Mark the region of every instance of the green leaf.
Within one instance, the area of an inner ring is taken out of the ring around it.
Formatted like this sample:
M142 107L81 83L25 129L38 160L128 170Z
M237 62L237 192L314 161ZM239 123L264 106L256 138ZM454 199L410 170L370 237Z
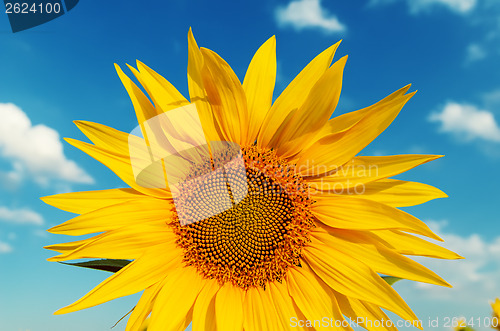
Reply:
M59 262L63 264L75 266L100 270L116 273L131 262L130 260L112 259L101 259L97 260L82 262L73 263L63 262Z
M404 278L400 278L391 276L382 276L383 280L387 282L388 284L392 286L392 285L398 281L403 279Z

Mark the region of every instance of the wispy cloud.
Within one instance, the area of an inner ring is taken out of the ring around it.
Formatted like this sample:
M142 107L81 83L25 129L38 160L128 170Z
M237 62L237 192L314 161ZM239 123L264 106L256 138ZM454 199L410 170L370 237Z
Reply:
M475 8L477 4L477 0L403 0L407 2L411 14L418 14L421 12L428 12L434 9L439 8L445 8L457 13L462 14L468 13ZM399 1L404 1L402 0L373 0L368 4L371 6L393 3Z
M0 254L6 254L12 252L13 250L12 246L5 242L0 241Z
M473 140L478 139L498 143L500 142L500 128L494 117L493 113L489 111L479 109L475 106L470 104L462 104L454 102L448 102L440 112L435 112L430 115L428 119L432 122L437 122L441 124L440 129L441 132L450 133L463 140Z
M298 0L290 2L286 7L279 6L275 11L275 15L278 25L282 27L286 27L290 26L299 31L308 28L318 28L328 33L343 32L347 29L345 25L340 22L336 16L328 12L328 10L322 7L320 0Z
M47 185L53 180L74 183L84 183L89 184L94 182L93 178L89 175L73 161L66 158L63 151L63 146L57 131L42 124L33 125L27 115L18 107L11 103L0 103L0 156L6 159L12 165L12 170L2 176L4 180L12 182L20 181L28 175L41 185Z
M486 107L499 107L496 109L500 109L500 88L499 88L486 93L482 94L482 99Z
M468 46L466 52L466 62L468 63L478 61L483 59L487 57L487 52L485 48L479 44L473 43Z
M8 209L10 208L0 206L0 222L15 224L22 225L43 225L44 221L43 217L39 214L29 209Z

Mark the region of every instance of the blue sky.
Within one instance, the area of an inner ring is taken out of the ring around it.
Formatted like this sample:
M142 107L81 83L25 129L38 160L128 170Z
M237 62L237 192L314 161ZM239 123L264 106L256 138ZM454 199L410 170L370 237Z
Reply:
M418 91L389 129L362 153L367 156L416 153L443 154L447 156L398 177L428 183L443 189L451 197L406 209L427 222L447 241L444 245L464 255L467 260L446 262L419 259L454 285L452 290L401 281L395 286L422 320L441 318L439 330L445 330L443 318L458 316L481 318L491 315L488 301L500 296L500 220L498 215L500 148L500 6L497 0L391 0L339 1L313 0L252 2L248 1L83 1L69 13L44 25L13 35L5 13L0 14L0 331L28 331L107 330L136 303L137 295L66 316L52 316L52 312L76 300L108 275L97 271L80 269L46 262L51 253L43 250L42 246L72 239L48 234L44 230L73 216L43 204L38 197L62 192L112 188L124 186L110 170L64 142L61 137L85 139L71 121L88 120L102 123L124 131L131 131L136 125L132 105L114 70L113 63L132 64L139 59L163 75L187 97L187 32L191 26L199 45L212 49L226 59L241 79L255 50L273 34L277 39L278 77L275 95L319 52L343 38L336 59L349 53L338 114L368 106L408 83ZM114 330L125 329L122 322Z

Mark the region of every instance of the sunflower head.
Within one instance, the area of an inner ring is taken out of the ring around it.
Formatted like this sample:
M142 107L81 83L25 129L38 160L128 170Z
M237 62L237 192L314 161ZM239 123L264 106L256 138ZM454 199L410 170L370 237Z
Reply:
M419 236L442 240L422 222L399 209L446 196L443 192L429 185L389 178L441 156L433 155L357 156L359 152L387 128L414 93L408 93L410 86L403 87L371 106L332 118L339 99L346 56L331 64L339 43L328 48L312 60L273 102L276 73L275 37L270 38L255 52L242 84L229 65L215 51L199 48L190 30L188 68L189 101L164 78L141 62L130 69L146 94L116 65L118 74L131 98L139 124L131 135L97 123L78 121L77 125L93 143L66 140L109 167L127 184L127 188L65 194L42 198L49 204L81 215L48 230L53 233L72 235L97 234L92 238L46 247L61 254L48 260L61 261L89 258L126 260L125 266L81 299L56 313L65 313L97 305L115 298L144 291L127 324L127 330L141 330L142 323L150 316L148 330L181 330L192 322L193 330L277 330L308 327L311 321L330 316L333 328L351 330L345 316L371 331L374 321L389 320L381 308L392 311L419 327L418 319L404 301L382 277L390 276L449 287L443 279L405 255L413 255L455 260L461 257Z

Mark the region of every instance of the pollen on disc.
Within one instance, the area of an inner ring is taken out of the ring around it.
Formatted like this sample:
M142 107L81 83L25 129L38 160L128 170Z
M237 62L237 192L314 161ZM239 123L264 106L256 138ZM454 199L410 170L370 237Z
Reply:
M196 222L184 224L178 220L171 223L177 235L177 244L184 249L184 263L195 267L206 278L215 279L222 284L228 282L245 289L250 287L263 286L268 282L281 280L289 267L298 264L302 248L309 240L309 231L314 226L309 208L312 202L309 197L307 187L300 176L295 174L293 166L282 160L272 151L261 152L254 146L242 148L242 158L244 162L244 172L241 166L231 161L235 154L228 153L213 155L212 163L222 162L221 173L209 177L202 184L191 181L192 187L184 187L184 199L189 202L188 210L176 210L184 218L186 213L191 213ZM204 215L221 210L207 218L199 219Z

